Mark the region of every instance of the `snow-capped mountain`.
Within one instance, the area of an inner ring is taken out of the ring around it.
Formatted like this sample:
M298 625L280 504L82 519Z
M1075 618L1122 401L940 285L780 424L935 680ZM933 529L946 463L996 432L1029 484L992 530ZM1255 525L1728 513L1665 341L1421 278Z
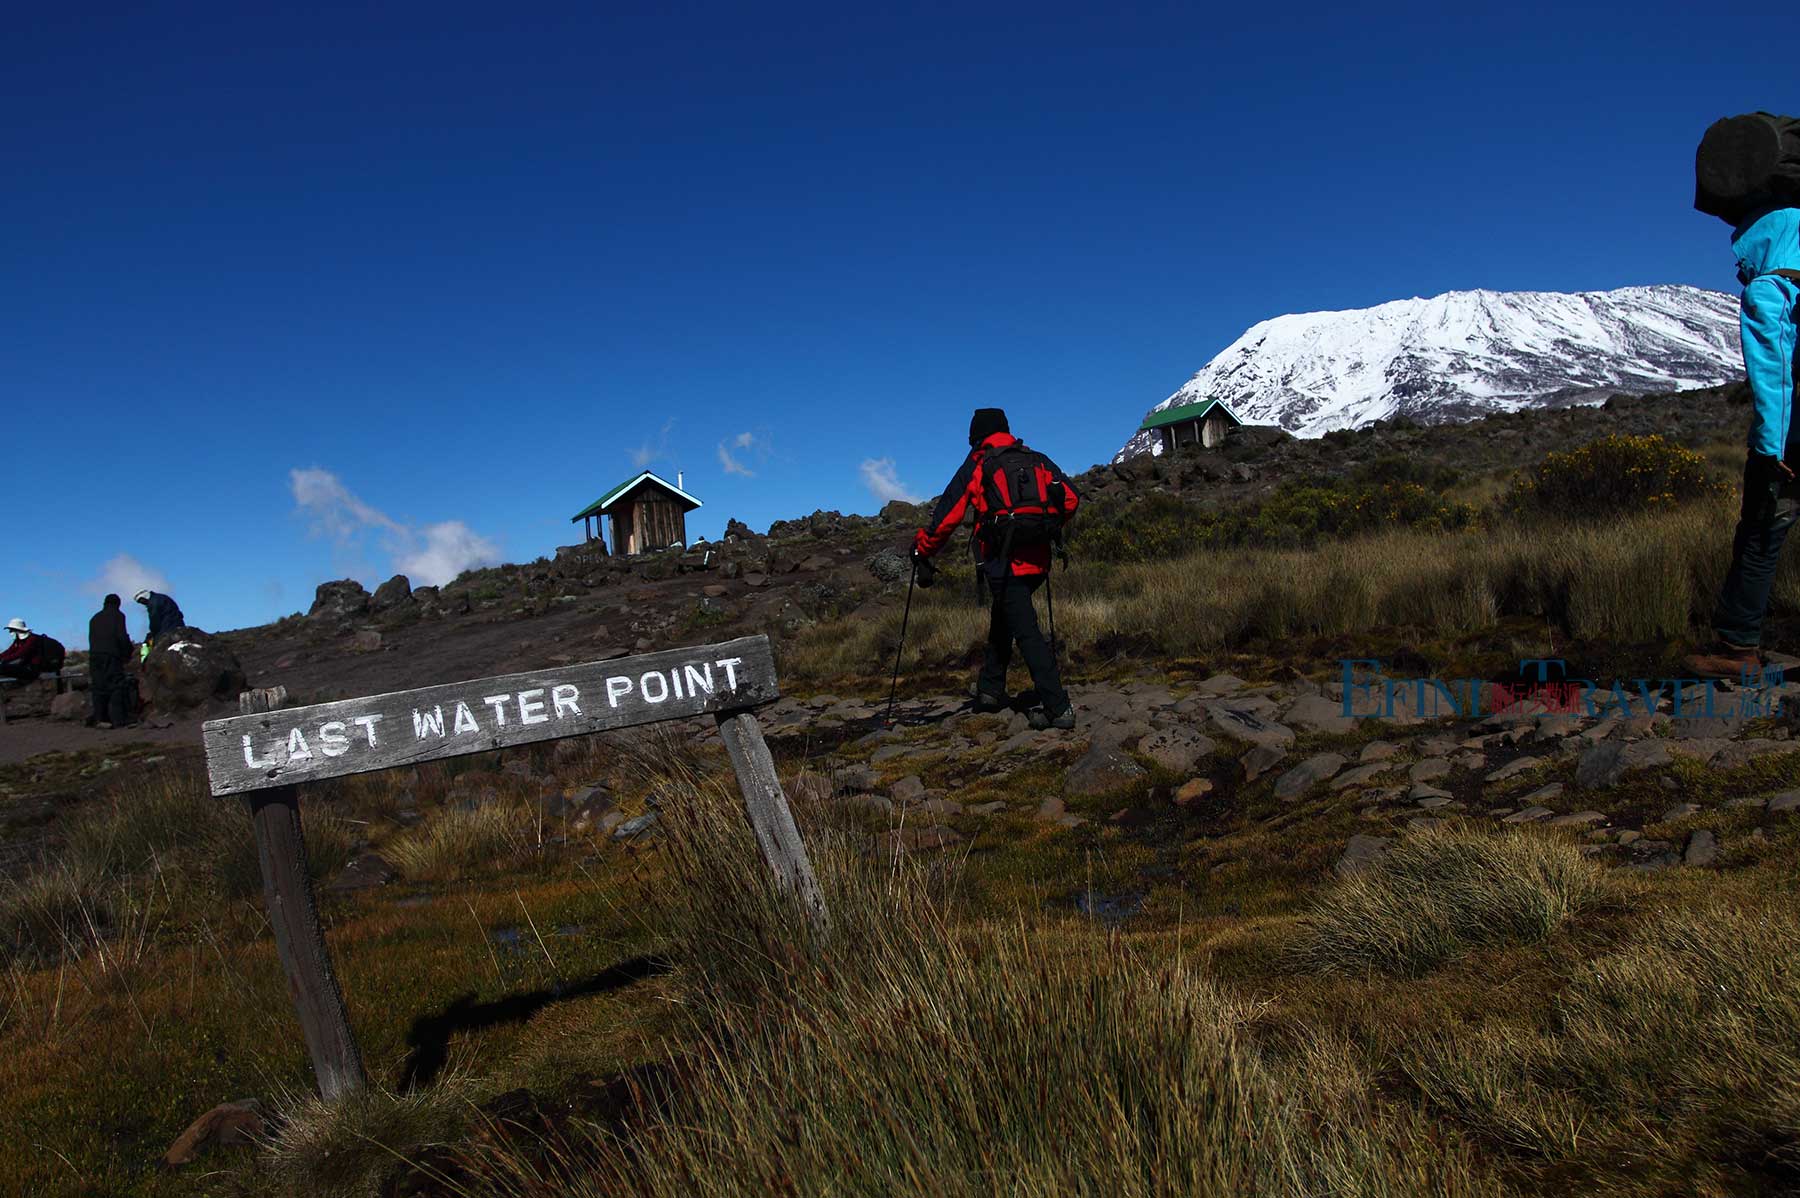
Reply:
M1390 417L1405 416L1424 423L1466 419L1496 411L1600 401L1615 392L1649 392L1715 385L1742 375L1736 300L1726 294L1687 286L1659 285L1586 293L1462 291L1385 303L1368 309L1288 315L1257 323L1152 411L1213 399L1223 399L1246 424L1277 424L1300 436L1316 436ZM1162 450L1159 438L1138 432L1117 457Z

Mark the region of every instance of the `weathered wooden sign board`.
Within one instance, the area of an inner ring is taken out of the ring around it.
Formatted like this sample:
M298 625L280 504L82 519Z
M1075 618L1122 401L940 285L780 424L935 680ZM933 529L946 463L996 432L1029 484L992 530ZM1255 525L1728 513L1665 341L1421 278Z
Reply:
M718 644L287 709L282 687L240 695L240 715L203 725L210 789L216 797L243 793L249 800L275 940L322 1092L328 1100L367 1084L317 913L299 821L298 784L525 744L709 714L714 716L737 775L747 818L779 886L800 898L815 926L823 928L827 912L753 709L780 698L770 641L761 635Z

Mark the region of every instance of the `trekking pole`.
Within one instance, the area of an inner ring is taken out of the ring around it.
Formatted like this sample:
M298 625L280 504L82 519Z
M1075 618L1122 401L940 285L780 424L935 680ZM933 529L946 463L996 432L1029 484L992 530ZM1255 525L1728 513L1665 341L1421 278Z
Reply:
M890 728L894 727L893 715L904 642L910 615L910 607L918 570L918 560L916 556L912 560L912 566L899 641L897 647L885 727Z

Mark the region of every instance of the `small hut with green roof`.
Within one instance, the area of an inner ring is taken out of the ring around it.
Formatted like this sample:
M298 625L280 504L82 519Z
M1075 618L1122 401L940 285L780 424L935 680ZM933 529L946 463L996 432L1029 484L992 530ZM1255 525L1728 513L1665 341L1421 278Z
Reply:
M670 484L648 470L620 484L570 518L572 522L583 522L587 542L601 539L601 517L610 517L612 524L612 553L627 555L686 545L685 514L703 505L701 501L686 492L679 484L684 480L678 472L678 484Z
M1164 453L1171 453L1180 446L1196 444L1204 448L1214 448L1222 442L1228 428L1241 425L1241 421L1223 400L1206 400L1152 412L1140 426L1140 431L1155 432L1160 436Z

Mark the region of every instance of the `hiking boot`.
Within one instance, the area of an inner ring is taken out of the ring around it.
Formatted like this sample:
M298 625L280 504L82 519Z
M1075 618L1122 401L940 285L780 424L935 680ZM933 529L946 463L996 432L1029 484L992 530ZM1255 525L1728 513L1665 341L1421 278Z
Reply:
M1076 725L1075 713L1072 706L1053 717L1041 709L1031 711L1028 716L1028 724L1035 730L1072 730Z
M1004 696L996 696L981 692L977 692L973 701L973 709L978 713L991 713L1006 710L1010 707L1010 700Z
M1722 641L1716 643L1709 651L1686 656L1682 662L1684 669L1700 680L1719 680L1740 681L1748 674L1757 675L1764 664L1756 646L1736 646Z

